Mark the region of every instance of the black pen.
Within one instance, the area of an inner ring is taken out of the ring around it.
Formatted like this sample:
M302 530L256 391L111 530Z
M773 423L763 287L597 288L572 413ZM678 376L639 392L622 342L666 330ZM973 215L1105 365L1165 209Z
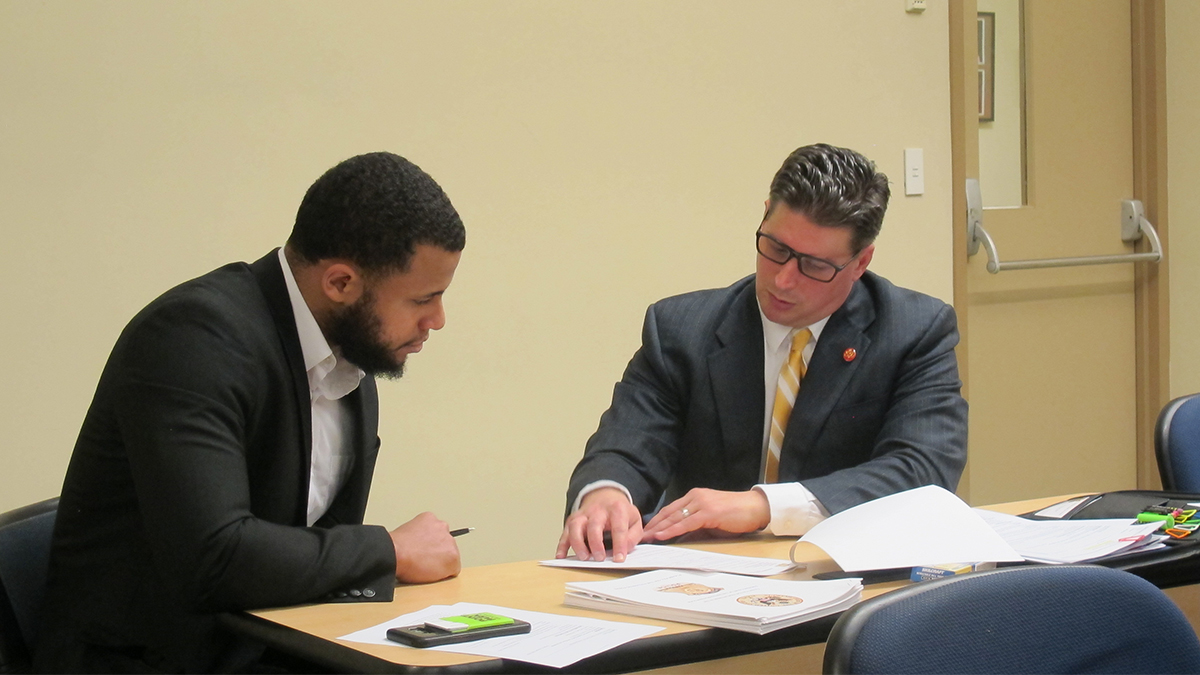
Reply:
M451 530L450 532L450 536L455 537L471 532L475 528L469 527Z

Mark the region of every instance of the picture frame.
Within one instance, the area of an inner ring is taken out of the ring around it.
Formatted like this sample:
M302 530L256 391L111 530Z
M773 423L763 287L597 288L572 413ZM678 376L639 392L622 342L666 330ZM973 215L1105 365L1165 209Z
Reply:
M995 12L977 12L978 107L979 122L994 122L995 92L994 64L995 60Z

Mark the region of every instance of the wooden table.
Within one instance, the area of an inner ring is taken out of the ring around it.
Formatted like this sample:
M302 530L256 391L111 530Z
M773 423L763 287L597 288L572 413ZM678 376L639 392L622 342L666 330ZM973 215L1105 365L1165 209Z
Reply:
M573 608L563 605L565 582L601 580L625 574L539 566L534 560L466 568L458 577L433 584L398 587L392 602L309 605L229 615L223 620L228 627L331 670L349 672L517 672L558 671L521 663L470 655L348 642L337 638L432 605L471 602L543 612L660 625L663 631L582 661L561 672L614 672L647 669L823 642L838 616L827 617L760 636L692 625ZM704 550L739 555L786 559L797 539L758 535L681 545ZM797 544L796 560L807 562L807 568L777 576L786 579L810 579L812 575L839 569L821 550L809 544ZM1066 499L1069 495L989 506L994 510L1013 514L1024 513ZM864 600L908 584L907 580L863 586ZM1200 564L1192 559L1191 565L1200 571ZM1154 568L1150 560L1141 571Z

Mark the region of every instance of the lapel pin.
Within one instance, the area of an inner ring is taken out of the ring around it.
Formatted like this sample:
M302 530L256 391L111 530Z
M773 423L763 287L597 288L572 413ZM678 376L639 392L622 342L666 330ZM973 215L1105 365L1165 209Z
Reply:
M847 348L843 353L843 357L844 361L848 363L854 361L857 355L856 349L852 348Z

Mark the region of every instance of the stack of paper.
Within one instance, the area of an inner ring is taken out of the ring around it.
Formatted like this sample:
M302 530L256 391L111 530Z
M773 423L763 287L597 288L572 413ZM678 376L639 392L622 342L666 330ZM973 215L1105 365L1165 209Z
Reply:
M1153 534L1160 523L1141 524L1131 519L1105 520L1034 520L969 507L953 494L937 486L926 486L875 499L834 515L816 525L798 541L812 543L826 552L844 571L851 572L954 563L1005 562L1073 563L1163 546ZM791 554L795 558L798 549L794 546Z
M723 572L755 576L769 576L783 573L798 567L793 561L768 558L732 555L664 545L638 544L622 563L613 562L610 551L607 561L581 561L574 557L540 561L543 566L597 569L623 569L628 571L658 569L682 569L712 572Z
M714 573L710 574L671 570L657 570L610 581L566 583L565 605L762 634L845 610L860 600L862 587L859 578L824 581L790 581Z
M845 571L850 572L954 563L1022 561L1021 555L964 502L952 493L938 486L924 486L873 500L836 514L819 523L799 540L817 545ZM793 560L797 549L793 547Z
M1162 523L1140 523L1127 519L1046 520L1035 521L1015 516L977 509L978 515L1028 561L1055 564L1081 562L1112 555L1148 549L1161 543L1152 535Z

